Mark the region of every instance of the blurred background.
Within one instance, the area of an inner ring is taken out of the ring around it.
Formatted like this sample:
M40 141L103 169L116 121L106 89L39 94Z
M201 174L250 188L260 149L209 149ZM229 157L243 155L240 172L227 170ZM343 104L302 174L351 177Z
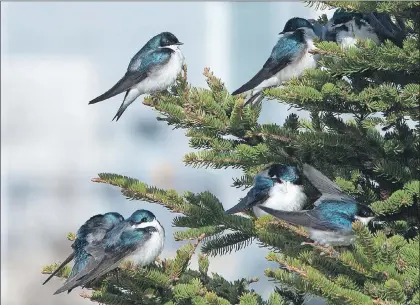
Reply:
M93 304L77 295L82 291L76 288L71 294L51 295L63 282L56 278L45 286L41 285L46 276L41 274L42 266L65 259L72 249L66 238L67 232L74 232L92 215L116 210L126 217L139 207L152 210L165 226L167 234L165 248L161 257L171 257L182 243L173 241L171 222L174 215L158 205L126 200L115 187L93 183L89 180L102 171L131 176L161 188L173 188L178 191L209 191L215 194L226 207L231 207L244 195L244 191L230 187L233 178L242 174L236 170L213 170L187 168L182 162L183 155L191 151L183 130L173 130L162 122L156 122L156 112L141 104L142 97L132 104L119 122L111 122L122 100L120 95L98 104L88 106L87 102L111 87L125 72L130 59L151 37L163 31L172 31L184 44L182 49L188 65L189 81L195 86L206 86L202 72L205 67L210 67L217 77L221 77L231 92L252 77L260 68L268 57L286 21L292 17L315 18L324 12L311 9L298 2L232 3L153 2L41 3L7 3L1 2L1 273L1 303L7 305L41 305ZM264 258L267 251L254 245L239 252L211 259L210 270L232 280L242 277L260 277L261 281L250 286L266 297L273 290L273 284L264 279L263 270L270 265ZM288 112L288 107L275 102L265 102L260 121L282 123ZM318 304L318 300L311 300L307 304ZM196 259L191 266L196 267Z

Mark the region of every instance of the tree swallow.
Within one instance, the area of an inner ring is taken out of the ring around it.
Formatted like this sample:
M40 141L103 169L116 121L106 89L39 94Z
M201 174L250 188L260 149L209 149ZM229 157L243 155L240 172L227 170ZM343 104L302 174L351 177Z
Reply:
M308 229L311 239L320 244L326 246L347 246L353 244L355 240L355 236L352 230L352 223L357 220L366 226L374 218L374 214L370 208L364 205L357 203L353 197L343 193L337 185L320 172L308 164L303 164L303 173L308 179L323 195L314 203L315 207L311 210L305 210L297 212L292 212L278 211L268 207L263 206L259 207L266 212L280 219L296 225L305 227Z
M356 45L356 39L372 39L377 45L383 42L387 39L391 41L397 46L402 47L403 41L406 37L404 21L400 18L395 19L397 23L393 22L389 14L376 12L366 13L349 12L338 8L334 13L333 17L328 21L327 28L330 33L335 36L335 41L344 48Z
M173 85L179 73L181 72L184 61L184 57L178 46L183 44L170 32L163 32L151 38L135 56L131 60L125 74L113 87L103 94L90 101L89 104L97 103L126 91L124 99L117 113L113 119L119 120L126 109L136 98L143 94L163 91Z
M345 11L341 9L337 9L334 13L332 18L328 21L327 25L328 31L335 34L335 41L344 48L355 46L357 40L366 39L370 39L377 44L381 43L380 42L379 38L372 26L368 22L361 13Z
M224 213L229 214L233 214L244 211L244 210L252 207L254 214L258 217L268 214L260 209L261 206L270 207L273 209L287 211L298 211L302 209L306 201L306 196L301 181L301 177L297 167L292 165L273 164L263 170L254 177L254 185L244 198L236 205Z
M67 281L64 285L53 294L58 294L67 290L70 290L78 286L84 286L119 266L122 261L126 260L130 260L142 266L148 265L154 261L163 250L165 233L164 229L153 213L147 210L137 210L127 219L119 223L100 240L91 243L83 248L89 255L87 262L82 270L72 278Z
M74 259L75 261L74 265L68 279L69 280L75 276L80 270L84 268L88 260L89 254L84 250L86 246L95 242L102 240L107 232L108 232L117 224L125 220L119 213L111 212L104 214L99 214L92 217L81 226L77 232L75 240L71 246L73 249L73 253L69 255L67 259L47 278L43 284L45 284L67 264Z
M313 39L317 37L314 32L314 28L308 20L296 17L287 21L283 30L280 34L284 34L278 41L272 50L270 57L265 63L260 71L249 81L231 94L236 95L253 89L253 94L245 104L252 103L261 92L266 88L280 85L285 81L289 80L293 77L297 77L301 75L305 69L316 67L316 57L307 51L314 49Z

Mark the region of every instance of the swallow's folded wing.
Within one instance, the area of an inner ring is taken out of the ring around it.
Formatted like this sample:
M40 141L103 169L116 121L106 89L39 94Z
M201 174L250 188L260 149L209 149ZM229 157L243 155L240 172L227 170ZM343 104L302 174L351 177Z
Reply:
M310 165L305 163L303 166L303 172L311 184L321 192L322 196L318 200L314 202L315 207L316 206L325 201L343 201L341 202L349 201L354 202L355 200L354 198L344 193L338 185L332 181L318 170Z
M331 231L342 230L342 227L331 221L320 219L317 211L315 210L300 211L296 212L285 211L281 211L269 208L264 206L260 206L259 208L277 218L285 221L295 225L301 226L318 230L327 231Z
M78 286L83 286L95 279L116 268L121 262L123 260L131 254L146 241L150 238L151 234L146 230L142 229L128 230L129 225L125 223L115 227L120 232L113 231L104 238L104 240L93 243L85 247L85 250L90 256L84 268L76 275L67 282L64 285L53 294L57 294L74 288Z
M260 189L253 187L247 194L244 198L242 198L238 204L226 211L225 210L225 214L233 214L244 211L244 210L264 201L268 198L269 194L270 188Z
M304 49L304 44L298 42L298 41L291 39L286 36L280 38L275 47L274 47L270 56L263 66L263 68L250 80L238 89L231 93L235 95L248 91L256 87L264 81L270 78L275 75L281 70L283 69L292 62L294 58L299 57Z
M102 101L126 91L135 85L139 83L145 79L149 74L154 72L169 61L171 55L174 51L168 48L160 48L147 53L146 53L142 59L139 69L136 71L129 71L110 89L103 94L90 101L89 104L93 104Z
M402 43L405 38L404 30L393 22L389 14L376 12L372 12L364 15L364 16L368 21L375 31L376 34L383 40L388 39L398 46L402 48ZM404 23L399 22L403 25Z

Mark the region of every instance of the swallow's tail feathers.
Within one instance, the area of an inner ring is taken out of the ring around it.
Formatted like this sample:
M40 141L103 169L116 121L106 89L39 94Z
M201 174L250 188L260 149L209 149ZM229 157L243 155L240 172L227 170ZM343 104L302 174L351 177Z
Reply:
M139 95L140 94L136 94L138 90L132 89L134 90L127 90L123 101L121 105L116 114L112 120L113 122L116 118L116 121L118 121L127 108ZM131 91L136 91L136 92L131 92Z
M262 99L258 99L261 97L262 91L258 91L260 92L255 93L251 96L245 101L244 106L248 105L249 104L253 105L255 104L253 103L257 100L263 100ZM258 101L257 102L257 103L254 103L258 105Z
M54 276L65 266L74 258L74 253L71 253L66 260L64 260L62 264L52 273L50 275L43 283L44 286L53 276Z
M57 290L54 294L54 295L59 294L67 290L69 292L68 293L73 289L77 287L87 283L86 279L91 271L95 269L102 260L102 258L95 259L92 255L90 258L83 269L72 277L67 280L64 285Z
M112 120L113 122L114 120L118 121L129 105L130 104L126 104L123 102L118 110L116 114Z

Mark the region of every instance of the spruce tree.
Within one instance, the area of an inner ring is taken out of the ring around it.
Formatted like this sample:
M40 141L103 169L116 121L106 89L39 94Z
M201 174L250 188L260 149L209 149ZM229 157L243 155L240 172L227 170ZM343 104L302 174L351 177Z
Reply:
M406 37L401 48L388 41L378 46L371 41L359 41L356 48L342 49L334 42L317 42L320 69L307 70L299 79L293 79L282 87L267 89L255 107L243 106L245 95L231 96L224 83L207 68L203 71L209 88L197 88L188 83L186 66L169 92L155 94L144 99L143 105L152 107L161 114L157 119L177 128L185 129L191 147L197 150L184 156L186 166L222 169L230 167L241 169L244 175L234 178L233 187L248 188L253 182L253 175L271 163L309 163L336 182L345 192L353 196L361 203L369 205L381 221L367 228L357 221L353 226L358 238L353 246L339 249L300 245L309 239L305 230L267 216L259 218L224 214L223 203L209 192L179 194L174 190L159 189L133 178L107 173L100 174L91 181L118 187L127 199L151 202L162 205L177 215L172 224L181 229L173 236L177 240L196 240L181 247L173 259L160 260L144 269L128 263L89 286L94 292L84 296L102 304L151 304L180 305L187 304L254 305L302 304L304 293L322 297L328 304L419 304L419 224L418 205L420 184L419 137L419 86L420 73L419 52L420 2L308 2L317 8L333 7L362 12L383 12L404 20ZM278 263L278 268L265 270L265 275L278 284L268 300L264 300L249 287L255 279L241 279L230 283L217 274L208 275L209 256L221 255L244 248L254 242L270 250L265 259ZM310 119L302 119L292 112L284 122L258 124L259 113L267 100L273 100L310 112ZM311 200L305 208L310 209L319 194L308 182L305 186ZM199 246L199 271L189 269L188 265ZM43 273L50 273L57 265L45 267ZM70 273L68 267L59 276L66 277Z

